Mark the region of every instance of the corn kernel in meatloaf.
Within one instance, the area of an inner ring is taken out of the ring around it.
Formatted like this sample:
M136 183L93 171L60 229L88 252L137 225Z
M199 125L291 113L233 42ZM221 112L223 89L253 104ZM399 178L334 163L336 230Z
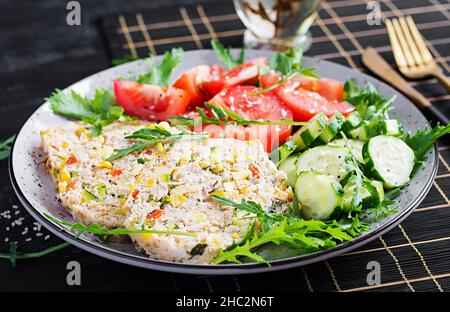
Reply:
M131 211L124 225L129 229L138 229L145 228L159 230L175 230L183 232L196 233L196 237L173 235L136 234L131 236L138 249L142 249L153 258L171 261L193 263L210 263L221 249L225 249L242 239L254 220L250 214L222 205L211 199L212 194L228 198L238 202L244 199L259 202L265 211L271 211L275 208L284 213L289 192L284 184L285 176L279 172L270 160L259 142L248 142L231 139L184 139L168 147L160 157L144 164L144 169L138 181L134 185L136 189L135 196L129 203Z
M47 155L46 168L50 174L56 186L59 198L63 206L72 214L75 219L84 224L96 223L109 228L123 227L124 220L129 211L127 201L130 196L130 181L134 181L135 177L141 166L135 159L139 158L148 159L153 157L147 153L129 155L113 162L105 161L116 150L126 147L132 144L123 137L149 124L140 120L126 123L117 122L104 128L101 135L93 138L87 124L80 122L67 122L41 132L41 146Z

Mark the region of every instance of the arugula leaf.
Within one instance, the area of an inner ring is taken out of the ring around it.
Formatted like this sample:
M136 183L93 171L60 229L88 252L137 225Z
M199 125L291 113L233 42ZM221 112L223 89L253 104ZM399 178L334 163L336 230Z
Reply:
M239 126L254 125L290 125L301 126L307 124L307 122L298 122L287 119L282 119L277 121L263 120L248 120L243 118L243 117L232 111L216 105L209 103L205 103L205 107L210 110L213 116L211 118L205 114L204 110L198 107L196 109L200 117L195 119L187 117L182 116L172 117L168 120L180 126L192 127L200 125L206 125L210 124L219 125L235 125Z
M235 67L243 63L245 51L244 48L241 48L239 55L237 58L233 58L231 54L231 47L226 48L217 40L212 38L211 42L210 42L213 50L217 55L219 59L226 67L228 69Z
M5 140L0 142L0 160L2 160L8 158L10 154L11 150L11 145L13 142L15 138L15 135L12 136Z
M126 148L119 150L114 154L106 160L111 161L117 159L133 152L137 152L147 148L159 142L165 142L172 141L180 139L184 137L195 137L204 138L208 135L204 133L196 133L185 131L175 134L172 133L157 125L154 129L148 129L144 128L136 131L130 135L125 137L127 139L141 139L146 141L136 143Z
M36 258L41 257L60 250L69 246L72 246L68 243L62 243L58 245L50 247L46 249L40 251L34 252L27 252L29 253L21 252L17 251L18 247L17 242L10 242L10 252L8 253L0 253L0 258L7 259L9 259L12 265L15 266L16 264L16 260L19 259L25 259Z
M437 125L431 129L424 129L417 131L414 135L408 134L405 139L405 141L408 145L414 151L415 157L415 165L413 170L413 174L417 172L423 165L427 158L427 153L434 144L436 140L445 135L450 133L450 125Z
M72 223L64 221L57 219L52 216L48 214L44 214L46 218L62 226L67 230L78 230L78 236L84 233L90 233L103 238L106 236L116 235L133 234L142 234L146 233L153 234L169 234L195 237L197 235L195 233L191 233L175 231L148 230L143 228L139 230L131 230L123 228L119 228L111 229L103 227L96 223L93 223L89 225L85 225L80 223Z
M259 204L255 202L244 200L238 203L226 198L212 195L211 198L225 205L233 207L237 209L253 213L258 221L262 223L262 229L258 231L254 230L250 231L251 238L247 237L239 244L231 246L228 250L222 250L212 263L233 262L240 263L240 257L247 257L255 261L266 263L268 262L257 253L257 248L268 243L281 244L287 244L301 253L309 252L323 248L330 248L335 246L337 242L352 240L353 236L350 230L351 226L347 225L345 228L335 221L331 222L327 222L316 220L304 220L279 214L265 212ZM354 224L353 232L358 233L362 231L363 223L358 224Z
M160 64L156 65L150 60L151 69L149 73L144 74L140 75L135 79L127 79L132 80L138 83L145 84L150 84L157 85L165 87L169 87L169 83L170 79L173 69L181 63L183 56L183 48L174 48L170 51L166 51L164 55L162 60Z
M64 116L73 119L81 120L93 126L92 133L94 137L100 135L103 127L108 125L117 120L121 120L129 118L124 112L123 108L117 105L114 95L110 91L103 89L97 89L94 98L90 100L73 91L66 93L58 89L56 89L51 96L45 99L50 103L51 110L56 114Z

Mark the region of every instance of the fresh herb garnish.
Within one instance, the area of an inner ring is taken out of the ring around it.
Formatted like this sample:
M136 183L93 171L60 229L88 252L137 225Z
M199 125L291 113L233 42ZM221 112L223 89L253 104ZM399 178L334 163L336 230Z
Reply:
M317 68L302 68L303 63L302 60L303 54L301 49L296 49L292 48L285 52L275 52L269 61L268 67L266 70L262 69L262 72L266 71L273 70L281 74L281 78L278 82L273 85L258 91L253 92L249 92L249 94L255 95L267 92L273 90L278 87L282 84L288 81L297 76L306 76L310 77L319 78L319 76L315 75L314 72Z
M331 248L335 246L337 242L350 241L355 236L368 227L364 222L344 222L340 224L336 220L328 222L316 220L304 220L279 214L265 212L259 204L251 201L242 200L240 204L229 199L218 196L210 196L215 200L225 205L254 214L256 219L263 225L261 230L257 230L253 225L251 231L247 232L246 238L239 244L235 244L227 250L223 250L219 254L213 261L214 264L225 262L241 263L240 258L247 257L258 262L267 263L267 261L257 253L258 247L269 243L278 244L286 244L295 249L300 253L310 252L325 248Z
M173 48L172 50L165 53L161 62L159 65L155 65L150 58L148 59L150 63L151 69L149 73L143 74L134 79L126 79L128 80L132 80L142 84L148 84L157 85L165 87L169 87L169 83L172 72L176 66L180 64L183 58L183 48Z
M417 131L414 135L408 134L405 139L405 141L408 145L414 152L415 156L415 165L413 170L413 174L417 172L423 165L427 158L427 153L434 144L436 140L445 135L450 133L450 125L437 125L431 129L424 129Z
M155 144L159 142L163 143L180 139L186 137L197 137L202 138L207 137L207 134L201 133L195 133L184 131L174 134L167 130L156 125L153 129L146 128L142 129L136 131L130 135L125 137L127 139L140 139L145 141L136 143L126 148L119 150L113 155L107 159L109 161L114 160L129 154L133 152L137 152L150 147Z
M214 39L211 40L211 45L213 50L217 55L217 56L220 60L226 67L228 69L235 67L243 63L245 51L244 48L241 48L239 55L237 58L233 58L231 54L231 47L225 48L218 40Z
M17 242L10 242L10 252L8 253L0 253L0 258L7 259L9 259L12 265L15 266L16 264L16 260L21 259L25 259L36 258L41 257L60 250L70 246L70 244L68 243L62 243L58 245L50 247L46 249L40 251L34 252L20 252L17 250L18 248Z
M198 107L196 109L199 115L199 118L191 118L182 116L174 117L168 119L175 124L188 127L194 127L200 125L234 125L238 126L257 125L288 125L301 126L307 124L307 122L297 122L287 119L282 119L277 121L263 120L249 120L245 119L238 114L230 110L224 108L220 106L209 103L205 103L205 107L210 110L212 117L207 116L204 111L204 110Z
M125 55L119 58L114 59L111 61L112 65L119 65L134 61L140 59L138 56L128 55L130 54L126 55Z
M353 78L349 80L344 83L344 92L343 99L354 106L356 109L366 121L376 121L388 119L388 113L396 97L394 96L388 99L384 99L380 92L369 82L362 90Z
M71 119L81 120L93 126L92 130L92 134L94 137L101 134L102 128L118 120L130 119L132 118L125 114L123 108L117 104L114 96L110 91L102 89L97 89L92 100L86 98L73 91L67 93L57 89L53 93L50 97L45 99L50 103L51 110L56 114L61 115Z
M11 150L11 145L13 142L15 138L15 135L12 136L5 140L0 142L0 160L2 160L8 158L10 154Z
M191 233L175 231L170 231L150 230L143 228L139 230L131 230L123 228L119 228L111 229L103 227L96 223L93 223L89 225L85 225L80 223L72 223L60 220L59 220L48 214L44 214L45 217L61 226L66 230L75 230L78 237L84 233L90 233L96 236L101 240L105 241L108 236L116 235L137 234L166 234L175 235L190 236L194 237L197 235L195 233Z

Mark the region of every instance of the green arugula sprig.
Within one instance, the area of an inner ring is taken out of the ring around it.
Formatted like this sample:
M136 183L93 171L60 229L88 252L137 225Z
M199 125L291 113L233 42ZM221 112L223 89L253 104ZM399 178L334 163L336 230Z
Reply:
M51 96L45 99L50 103L51 110L56 114L64 116L71 119L81 120L93 126L92 129L92 134L94 137L101 134L102 128L118 120L127 120L132 119L130 116L126 115L122 107L118 106L113 94L110 91L102 89L97 89L93 99L91 100L78 94L76 91L66 92L56 89Z
M231 47L226 48L216 39L212 39L211 42L210 41L213 50L216 54L219 59L226 67L228 69L235 67L243 63L245 51L244 48L241 49L239 54L237 58L233 58L231 54Z
M273 85L258 91L253 92L249 92L249 94L255 95L267 92L275 89L284 83L299 75L304 76L319 78L314 72L317 68L306 68L302 67L303 63L302 60L303 54L301 49L296 49L292 48L285 52L275 52L269 61L268 68L262 69L262 73L267 72L271 70L275 71L281 74L281 78L278 82Z
M65 221L59 220L48 214L44 214L47 219L58 224L68 231L73 231L73 230L77 232L77 237L85 233L90 233L94 235L103 241L107 241L108 236L118 235L141 234L161 234L178 235L195 237L197 235L195 233L191 233L176 231L166 231L146 229L143 227L139 230L131 230L123 228L119 228L111 229L101 226L97 223L93 223L89 225L85 225L80 223L72 223Z
M27 259L43 257L44 256L60 250L65 248L69 246L72 246L68 243L62 243L37 252L22 252L18 251L18 246L17 242L10 242L10 252L8 253L0 253L0 258L5 259L9 259L12 265L15 266L18 259Z
M169 87L170 78L173 70L177 66L182 62L183 56L183 48L174 48L170 51L165 52L162 61L158 66L154 64L151 57L147 59L150 63L151 69L149 73L139 75L135 78L127 78L127 80L131 80L143 84L148 84L157 85L165 87Z
M159 126L156 126L152 129L144 128L136 131L130 135L126 136L125 139L133 140L140 139L145 141L136 143L126 148L119 150L114 154L106 160L111 161L117 159L134 152L138 152L142 150L150 147L159 142L164 143L177 140L186 137L194 137L203 138L207 137L207 134L201 133L194 133L184 130L179 133L174 134Z
M413 174L415 174L423 165L427 158L427 154L430 149L434 144L436 140L445 135L450 133L450 125L438 125L431 129L424 129L417 131L414 135L408 134L405 139L405 141L411 148L414 152L415 156L415 165L413 169Z
M169 118L169 121L180 126L193 127L201 125L234 125L238 126L259 125L288 125L301 126L307 124L307 122L297 122L290 120L286 119L282 119L277 121L263 120L249 120L245 119L238 114L230 110L214 104L210 103L205 103L205 107L210 110L212 117L210 117L205 114L204 110L198 107L197 106L196 110L200 116L196 119L182 116L173 117Z
M10 154L11 150L11 145L13 142L15 138L15 135L12 136L5 140L0 142L0 160L2 160L8 158Z
M350 241L363 230L367 229L366 223L358 222L344 222L340 224L335 220L330 222L326 222L317 220L304 220L279 214L265 212L259 204L252 201L242 200L240 204L229 199L214 195L210 197L224 205L225 205L254 214L256 219L263 225L261 230L257 231L257 227L252 226L247 234L245 239L239 244L235 244L227 250L223 250L219 254L213 261L214 264L225 262L241 263L241 257L247 257L258 262L267 263L267 261L257 253L258 247L271 243L276 244L286 244L295 249L300 253L304 253L326 248L331 248L335 246L337 242Z

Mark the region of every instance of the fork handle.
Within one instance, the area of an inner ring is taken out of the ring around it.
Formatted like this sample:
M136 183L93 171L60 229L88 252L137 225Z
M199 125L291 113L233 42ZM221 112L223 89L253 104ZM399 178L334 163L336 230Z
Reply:
M449 93L450 91L450 78L448 77L440 71L438 71L433 74L438 80L447 90Z

